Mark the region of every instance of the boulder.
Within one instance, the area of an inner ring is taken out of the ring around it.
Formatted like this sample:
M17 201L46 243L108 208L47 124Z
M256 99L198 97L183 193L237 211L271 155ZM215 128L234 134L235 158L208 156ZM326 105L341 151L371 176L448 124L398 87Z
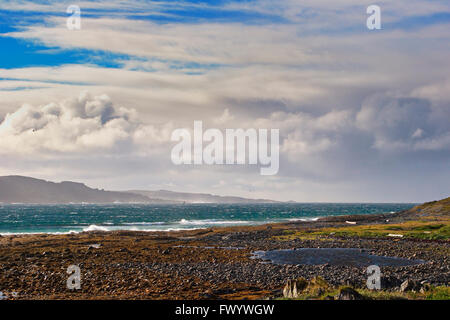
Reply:
M361 295L355 290L349 287L345 287L340 289L339 294L335 296L335 299L338 300L362 300L365 298Z
M420 290L422 286L419 282L412 280L407 280L403 282L400 287L400 292L415 291L420 291Z
M283 296L286 298L298 298L302 291L308 286L308 282L305 279L301 278L300 279L294 280L288 280L283 290Z
M381 288L384 289L388 289L399 288L402 283L402 281L398 278L394 276L385 276L381 277Z
M420 293L424 294L431 289L431 287L427 280L424 280L420 282L421 287L419 291Z

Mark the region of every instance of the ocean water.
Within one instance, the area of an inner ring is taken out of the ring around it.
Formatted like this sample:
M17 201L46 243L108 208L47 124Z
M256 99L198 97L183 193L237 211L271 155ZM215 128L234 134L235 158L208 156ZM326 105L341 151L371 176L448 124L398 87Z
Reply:
M65 233L98 230L108 231L113 230L132 230L151 231L196 229L221 226L251 225L300 220L314 220L320 217L342 215L385 213L395 212L413 207L416 204L369 204L317 203L282 203L280 204L202 204L168 205L124 204L104 205L82 204L64 205L0 205L0 234L45 233Z

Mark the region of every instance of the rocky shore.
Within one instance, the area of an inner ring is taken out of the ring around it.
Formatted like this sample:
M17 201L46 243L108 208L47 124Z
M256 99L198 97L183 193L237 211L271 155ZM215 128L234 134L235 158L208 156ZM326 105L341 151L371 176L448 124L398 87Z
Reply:
M419 265L396 267L390 266L382 267L382 287L386 290L399 290L402 283L406 280L438 286L448 286L450 281L450 242L446 239L395 238L387 236L374 237L344 236L331 232L324 234L313 233L328 228L343 228L349 226L349 219L358 226L364 225L375 226L406 223L419 218L424 220L423 211L412 211L393 214L326 218L312 222L297 222L258 226L171 232L86 232L77 234L0 236L0 290L7 299L256 299L281 297L286 280L301 278L310 279L319 276L332 286L349 285L355 288L364 288L367 278L365 267L342 266L326 264L316 265L287 265L273 264L252 257L254 251L299 248L354 248L367 249L371 254L421 260L426 261ZM69 275L65 272L70 265L78 265L81 271L81 289L69 290L65 284ZM427 215L434 220L434 215Z

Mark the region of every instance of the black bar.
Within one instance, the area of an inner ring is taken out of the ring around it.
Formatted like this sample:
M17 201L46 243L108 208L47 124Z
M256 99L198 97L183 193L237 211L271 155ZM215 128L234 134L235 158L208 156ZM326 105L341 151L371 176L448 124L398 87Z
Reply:
M274 300L252 301L223 301L217 300L211 301L167 300L135 301L116 300L100 301L0 301L0 315L10 314L18 317L30 312L60 319L67 316L83 319L87 317L97 316L103 319L112 316L121 316L126 320L134 318L139 319L255 319L304 319L312 317L320 318L327 313L332 313L334 317L340 317L364 319L369 317L378 316L382 319L389 315L389 319L395 316L403 318L416 315L423 310L433 310L433 314L439 314L439 308L445 315L450 305L448 301L403 301L399 300L371 301L292 301ZM205 317L205 307L208 311ZM269 307L273 307L272 312Z

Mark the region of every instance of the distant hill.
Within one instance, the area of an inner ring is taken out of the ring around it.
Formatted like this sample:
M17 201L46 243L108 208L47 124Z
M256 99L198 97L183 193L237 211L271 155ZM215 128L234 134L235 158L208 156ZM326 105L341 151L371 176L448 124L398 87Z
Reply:
M450 197L437 201L428 202L414 207L407 211L409 213L420 215L445 216L450 216Z
M276 203L276 201L264 199L251 199L239 197L227 196L221 196L209 194L199 193L192 193L176 192L165 190L154 191L136 190L131 190L130 193L143 195L149 198L162 199L168 201L191 203L219 203L223 204L238 203Z
M82 183L66 181L58 183L22 176L0 176L0 203L51 204L86 203L152 203L156 204L209 203L270 203L275 201L260 199L249 199L238 197L216 196L218 195L174 192L164 190L156 191L147 191L141 190L120 192L116 191L108 191L91 188Z
M43 203L47 204L84 203L103 203L126 202L150 202L151 200L144 196L136 194L132 194L124 192L114 192L95 189L90 188L81 183L65 181L60 183L56 183L28 177L20 176L4 176L0 178L0 202L7 203Z

